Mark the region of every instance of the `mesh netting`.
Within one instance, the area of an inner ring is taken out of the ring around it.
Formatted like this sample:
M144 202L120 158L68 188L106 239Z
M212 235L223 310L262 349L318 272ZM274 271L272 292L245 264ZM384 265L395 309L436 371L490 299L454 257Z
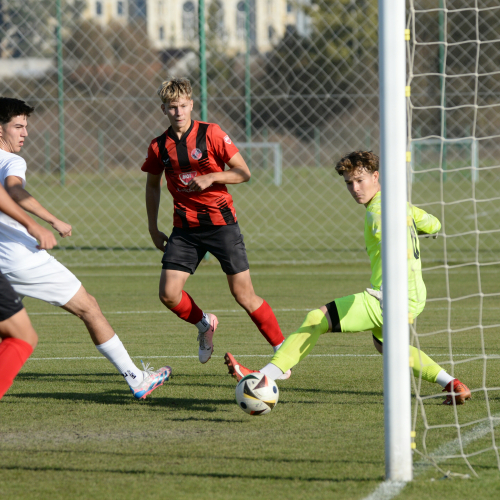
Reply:
M500 462L496 443L500 418L499 386L495 376L500 365L497 346L499 296L497 282L492 276L499 271L499 230L496 216L500 209L499 185L500 75L500 7L496 1L442 0L414 0L410 2L409 83L411 90L409 122L411 135L412 169L410 179L411 202L440 217L442 224L442 238L431 245L425 245L425 253L431 253L434 264L427 266L425 276L435 284L428 292L425 318L420 319L412 326L412 342L427 352L435 354L435 361L470 387L473 401L468 405L444 412L429 403L443 395L435 392L437 386L415 380L416 395L414 425L417 432L417 451L426 458L420 465L431 463L439 467L452 465L460 471L460 459L476 474L475 468Z

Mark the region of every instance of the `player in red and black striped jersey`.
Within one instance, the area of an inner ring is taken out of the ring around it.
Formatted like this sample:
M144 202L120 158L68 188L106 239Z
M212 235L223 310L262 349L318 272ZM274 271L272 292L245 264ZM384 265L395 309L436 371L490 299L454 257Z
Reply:
M206 253L210 252L218 259L227 277L231 292L236 300L246 311L269 343L277 350L284 339L275 316L270 306L254 292L243 237L240 232L231 195L227 191L226 184L239 184L250 180L250 171L238 149L217 124L191 120L193 106L191 85L187 79L171 79L163 83L158 91L162 103L161 108L170 121L170 127L161 135L151 142L142 170L147 172L146 195L146 204L150 234L156 247L165 252L162 259L163 267L160 282L160 300L180 318L199 327L199 359L203 364L209 360L213 351L212 337L218 323L216 315L204 313L183 289L188 277L193 274ZM169 237L158 229L157 221L161 194L161 180L164 173L174 206L173 231Z

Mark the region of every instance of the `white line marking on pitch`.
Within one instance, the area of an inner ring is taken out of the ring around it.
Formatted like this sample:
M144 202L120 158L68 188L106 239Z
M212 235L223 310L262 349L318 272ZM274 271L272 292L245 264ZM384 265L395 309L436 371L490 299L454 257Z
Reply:
M171 312L167 309L162 310L144 311L115 311L103 312L104 315L116 315L139 314L166 314ZM70 313L64 312L28 312L29 316L52 316L67 315ZM307 312L312 310L312 308L290 308L278 309L274 308L273 310L279 312ZM211 312L216 313L247 313L242 309L221 309L217 310L210 310Z
M105 356L84 356L82 357L63 357L41 358L37 358L29 357L28 361L62 360L106 360ZM381 354L309 354L308 358L321 357L357 357L362 358L381 357ZM143 359L185 359L192 358L198 359L198 356L194 355L176 355L166 356L168 355L154 356L146 355L144 356L131 356L132 358ZM248 358L246 357L268 358L272 357L272 354L266 355L243 355L235 355L236 358ZM455 354L454 357L477 357L482 355L476 354ZM428 354L432 357L438 357L449 356L448 354ZM223 356L212 355L212 358L223 358Z
M492 421L487 420L472 428L469 432L463 433L461 439L458 438L442 445L430 455L437 464L461 452L461 443L463 448L492 432L492 428L500 425L500 414L492 415ZM362 500L391 500L401 492L407 483L402 481L385 481L378 486L371 494ZM420 461L414 463L414 477L426 471L432 466L430 462L424 461Z
M167 309L162 310L138 311L111 311L103 312L104 316L117 315L122 315L163 314L167 314L171 312ZM28 312L29 316L63 316L71 314L66 312ZM312 308L273 308L273 311L278 312L308 312L314 309ZM247 313L242 309L219 309L215 310L210 310L210 312L217 313ZM442 310L448 310L448 307L439 307L435 308L428 305L427 310L435 311ZM482 310L493 310L497 311L498 309L494 307L489 308L483 307ZM477 309L477 307L461 307L461 309Z

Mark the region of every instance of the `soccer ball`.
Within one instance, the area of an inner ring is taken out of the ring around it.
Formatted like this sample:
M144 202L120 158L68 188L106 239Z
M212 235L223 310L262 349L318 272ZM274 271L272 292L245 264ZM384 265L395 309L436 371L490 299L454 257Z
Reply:
M279 391L275 382L260 372L256 372L243 377L236 386L236 400L239 407L248 414L256 416L270 413L274 406L278 403Z

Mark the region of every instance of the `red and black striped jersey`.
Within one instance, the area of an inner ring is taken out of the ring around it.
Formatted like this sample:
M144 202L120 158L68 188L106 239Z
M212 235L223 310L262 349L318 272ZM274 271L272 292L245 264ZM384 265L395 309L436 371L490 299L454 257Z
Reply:
M192 121L189 129L179 139L170 127L160 136L154 139L149 146L147 156L141 170L156 175L165 172L168 188L173 198L174 206L174 227L190 228L201 226L234 224L237 220L232 198L224 184L213 184L202 192L192 191L188 188L189 182L196 176L216 172L224 171L225 165L239 150L217 124L197 121Z

